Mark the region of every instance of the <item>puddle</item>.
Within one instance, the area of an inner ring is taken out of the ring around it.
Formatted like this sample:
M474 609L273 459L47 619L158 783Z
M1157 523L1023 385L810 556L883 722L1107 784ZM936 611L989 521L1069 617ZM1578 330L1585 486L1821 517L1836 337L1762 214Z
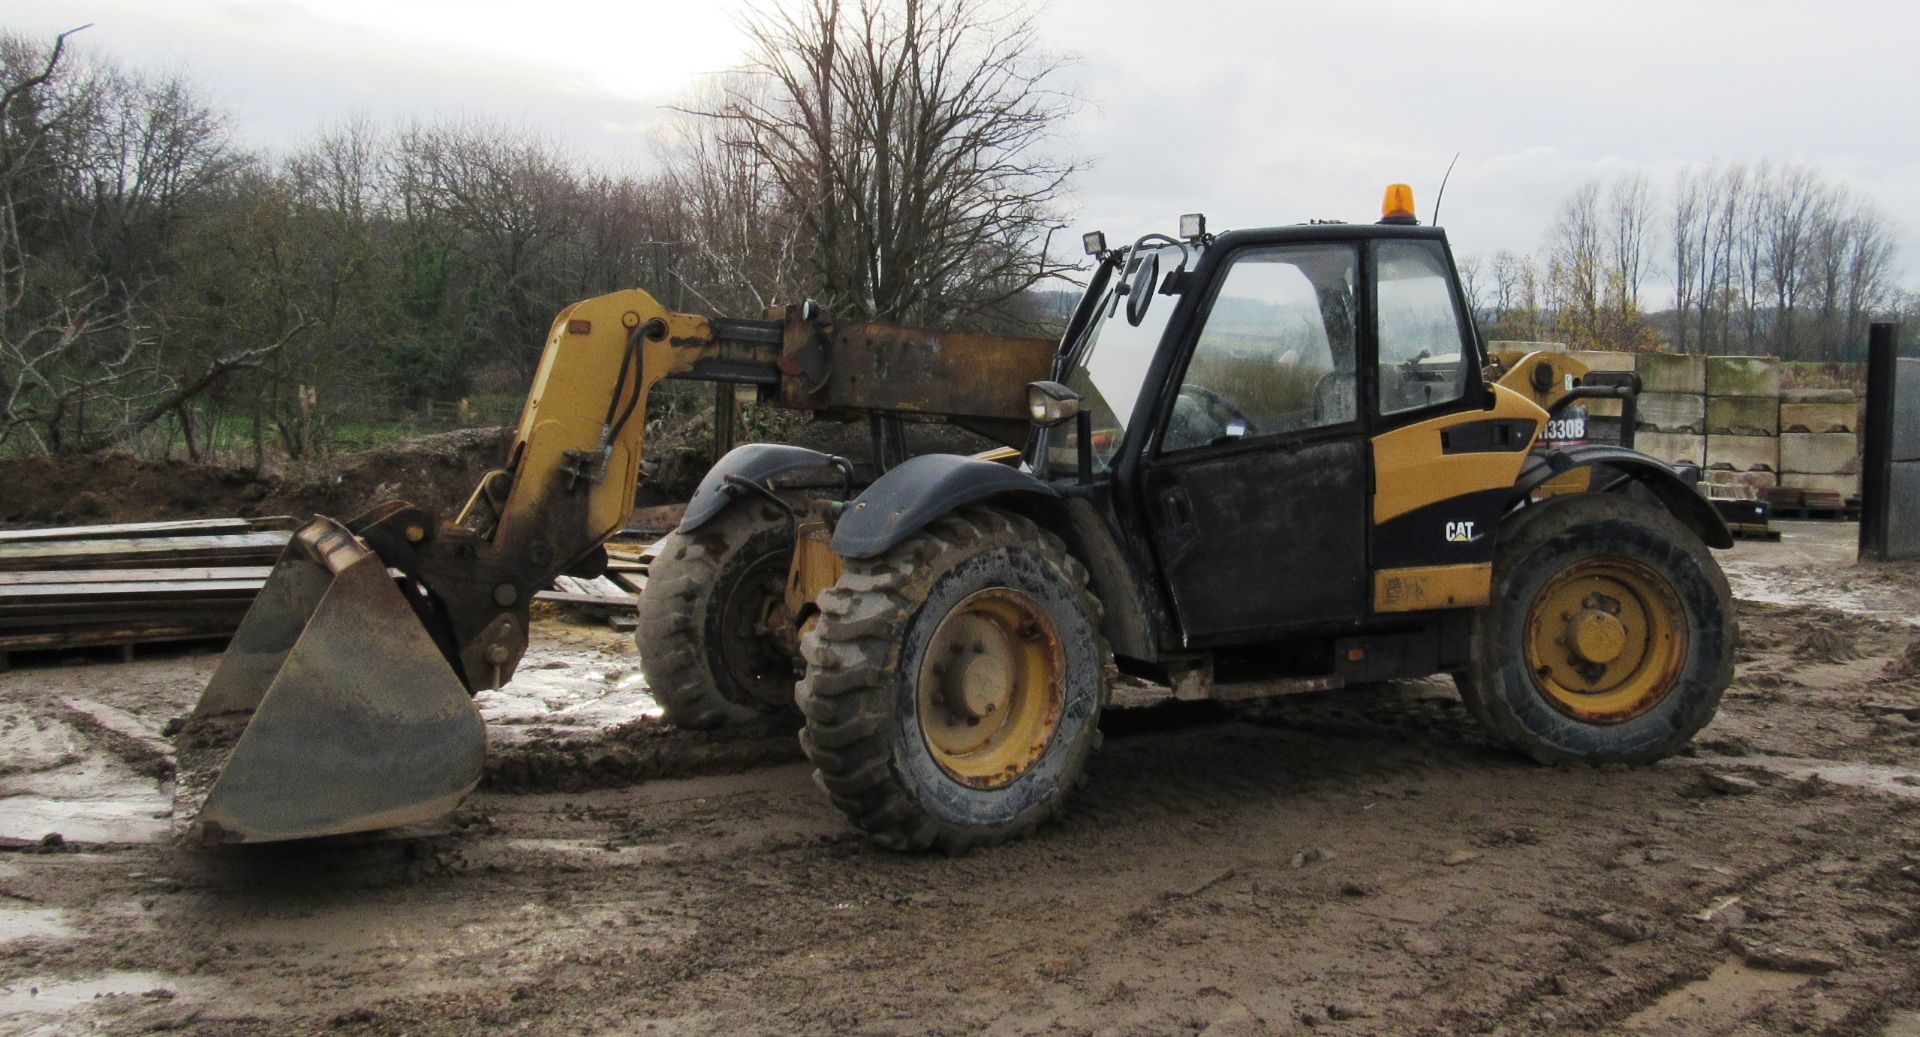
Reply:
M88 979L72 979L64 977L28 977L0 985L0 1018L25 1015L57 1015L67 1013L105 998L140 998L149 992L158 991L178 992L179 978L151 972L110 972Z
M1736 599L1789 607L1813 606L1853 614L1886 614L1888 618L1902 619L1910 623L1920 623L1920 618L1890 613L1859 594L1827 588L1797 588L1783 585L1777 576L1763 571L1749 573L1727 571L1731 592Z
M53 909L41 909L0 907L0 946L33 939L62 939L72 936L74 932L63 922L63 912Z
M160 784L133 773L119 762L96 752L75 762L50 770L0 779L0 836L33 840L55 832L74 842L152 842L167 834L171 800Z
M1908 798L1920 798L1920 771L1878 765L1775 756L1756 755L1752 756L1706 756L1691 758L1691 762L1714 765L1756 767L1788 778L1801 779L1813 776L1834 784Z
M618 657L594 650L534 647L529 652L505 689L478 693L476 703L489 725L549 725L597 730L614 727L641 717L658 717L663 712L648 692L635 656L630 653Z
M36 840L50 833L58 833L69 842L156 842L168 833L170 800L153 787L135 790L131 799L70 799L28 795L0 797L0 836Z

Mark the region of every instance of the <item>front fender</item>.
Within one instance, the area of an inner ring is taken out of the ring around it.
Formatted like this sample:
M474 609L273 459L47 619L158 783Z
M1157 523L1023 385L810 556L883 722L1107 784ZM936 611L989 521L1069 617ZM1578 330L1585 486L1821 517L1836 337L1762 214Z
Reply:
M789 471L838 466L839 459L819 451L791 445L762 443L742 445L725 454L702 479L688 505L678 529L682 533L691 533L723 512L742 490L728 481L729 475L764 486L767 480Z
M1515 485L1511 502L1520 502L1549 480L1580 467L1603 466L1633 480L1646 489L1680 521L1694 531L1710 548L1727 549L1734 546L1733 537L1724 520L1706 499L1684 481L1672 467L1650 456L1627 448L1603 444L1587 445L1538 452L1527 461Z
M1007 493L1057 498L1057 492L1031 475L1001 464L954 454L930 454L912 458L888 471L850 504L838 522L832 542L833 551L844 558L870 558L882 554L938 518L962 506Z

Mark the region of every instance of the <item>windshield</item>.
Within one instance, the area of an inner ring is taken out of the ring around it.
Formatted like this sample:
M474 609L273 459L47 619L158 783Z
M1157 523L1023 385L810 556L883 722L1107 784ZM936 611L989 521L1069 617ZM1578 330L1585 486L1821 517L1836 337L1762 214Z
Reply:
M1176 245L1134 253L1126 259L1122 274L1112 279L1075 349L1063 381L1082 397L1084 409L1092 416L1092 456L1096 470L1105 470L1119 446L1177 298L1157 294L1159 285L1182 264L1183 250ZM1077 462L1077 434L1072 423L1051 430L1046 439L1049 464L1057 469L1069 469ZM1141 302L1129 298L1137 291L1153 292L1136 325L1129 308L1138 313ZM1135 284L1153 276L1155 285Z

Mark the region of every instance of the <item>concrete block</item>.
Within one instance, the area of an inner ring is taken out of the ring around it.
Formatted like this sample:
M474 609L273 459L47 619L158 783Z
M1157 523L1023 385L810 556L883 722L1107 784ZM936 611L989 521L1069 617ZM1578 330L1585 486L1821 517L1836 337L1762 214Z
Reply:
M1635 368L1641 379L1643 393L1663 393L1701 395L1706 393L1705 356L1663 353L1642 353L1635 356Z
M1823 490L1837 492L1844 498L1855 498L1859 496L1860 478L1858 474L1815 474L1786 472L1779 475L1779 482L1781 486L1805 490Z
M1857 400L1854 391L1848 388L1781 388L1780 397L1783 403L1853 403Z
M1692 464L1697 467L1704 466L1706 437L1698 434L1655 432L1636 432L1634 449L1664 462Z
M1915 516L1920 516L1920 462L1896 462L1891 465L1888 508L1887 539L1888 556L1892 559L1920 557L1920 521L1914 521Z
M1896 462L1920 460L1920 359L1899 358L1896 363L1895 394L1891 459Z
M1784 396L1779 409L1779 428L1782 433L1797 432L1819 433L1828 432L1858 432L1858 410L1855 402L1850 399L1844 402L1786 402Z
M1630 372L1634 370L1633 360L1634 354L1608 351L1573 350L1566 353L1568 357L1580 362L1593 372ZM1590 414L1599 417L1619 418L1623 414L1621 401L1609 399L1593 399L1585 401Z
M1636 399L1636 429L1666 432L1702 433L1706 431L1706 397L1694 394L1643 392Z
M1621 423L1618 417L1590 414L1587 422L1588 428L1587 438L1589 442L1617 444L1621 441L1620 431Z
M1706 468L1738 472L1753 471L1779 471L1778 437L1768 436L1716 435L1710 433L1706 438Z
M1780 390L1778 359L1770 357L1706 357L1705 361L1706 371L1706 394L1710 396L1779 396Z
M1860 471L1860 438L1851 432L1839 433L1787 433L1780 436L1779 458L1781 471L1815 474L1856 473Z
M1710 434L1751 435L1775 435L1779 428L1779 405L1777 397L1767 396L1752 397L1710 396L1706 403L1706 431Z
M1703 485L1718 487L1735 487L1745 492L1733 493L1723 495L1734 499L1757 499L1758 491L1779 485L1780 476L1773 472L1757 471L1738 472L1724 471L1708 471L1703 473Z
M1635 371L1635 354L1615 351L1569 350L1565 355L1582 363L1591 371L1630 372Z

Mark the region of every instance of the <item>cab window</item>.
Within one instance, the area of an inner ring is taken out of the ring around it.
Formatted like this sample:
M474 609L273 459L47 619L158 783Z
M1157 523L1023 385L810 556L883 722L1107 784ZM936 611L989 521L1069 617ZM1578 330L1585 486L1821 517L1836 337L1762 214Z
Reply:
M1376 298L1378 345L1377 413L1388 415L1422 409L1461 399L1475 373L1475 362L1466 340L1444 252L1438 242L1417 240L1381 240L1373 246L1377 276Z
M1181 381L1162 446L1172 451L1253 438L1294 435L1356 420L1355 345L1357 261L1355 248L1345 245L1321 244L1248 249L1236 254L1222 278Z

